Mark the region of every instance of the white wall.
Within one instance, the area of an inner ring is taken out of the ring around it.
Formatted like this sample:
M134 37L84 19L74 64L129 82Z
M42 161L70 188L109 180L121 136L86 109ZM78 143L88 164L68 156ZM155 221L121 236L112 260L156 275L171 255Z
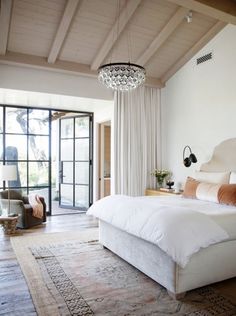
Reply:
M87 98L91 98L109 100L113 100L113 95L110 90L105 87L95 78L71 74L40 69L35 69L27 67L19 66L12 66L8 65L0 64L0 88L13 89L37 92L42 92L54 94L67 95Z
M194 170L199 169L201 163L208 161L211 156L213 148L222 141L229 138L236 137L236 26L229 25L225 28L193 58L168 81L166 86L162 91L162 133L163 155L163 167L167 168L173 172L173 179L177 182L185 183L184 182L187 175L193 175ZM189 168L184 167L182 163L182 152L185 145L189 145L198 158L198 163L193 165ZM197 66L196 65L196 58L201 56L211 51L213 52L213 59Z
M113 101L107 100L96 99L70 96L57 94L35 92L0 88L0 104L17 105L48 108L55 109L60 109L76 111L84 111L91 112L102 110L105 104L113 104Z

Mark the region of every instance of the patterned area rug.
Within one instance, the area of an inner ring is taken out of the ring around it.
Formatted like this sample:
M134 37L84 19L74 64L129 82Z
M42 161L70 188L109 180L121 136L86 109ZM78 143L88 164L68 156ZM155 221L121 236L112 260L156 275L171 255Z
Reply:
M236 315L236 304L215 292L210 286L188 292L183 301L175 301L170 298L164 288L118 257L108 250L102 248L100 244L96 241L87 241L82 242L71 240L71 241L42 246L38 245L28 247L39 269L37 273L40 273L50 298L48 306L48 312L45 306L43 314L37 310L39 315L124 315L128 316L155 315L161 316L172 315L207 316L216 315L223 316ZM52 309L53 303L57 308Z

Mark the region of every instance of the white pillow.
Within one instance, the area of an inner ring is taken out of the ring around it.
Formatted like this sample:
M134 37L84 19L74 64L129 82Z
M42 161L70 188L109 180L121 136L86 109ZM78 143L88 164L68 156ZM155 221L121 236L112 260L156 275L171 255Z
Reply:
M195 171L195 179L199 181L210 183L225 184L229 184L230 172L209 172L199 171Z
M229 183L232 184L236 184L236 172L231 172L230 175Z

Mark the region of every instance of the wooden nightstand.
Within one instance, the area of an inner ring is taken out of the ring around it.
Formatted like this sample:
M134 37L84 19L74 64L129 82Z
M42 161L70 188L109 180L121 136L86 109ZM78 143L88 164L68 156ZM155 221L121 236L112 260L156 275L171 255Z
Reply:
M156 196L163 195L174 196L182 194L180 193L170 192L158 190L159 189L146 189L145 191L145 195L148 196Z

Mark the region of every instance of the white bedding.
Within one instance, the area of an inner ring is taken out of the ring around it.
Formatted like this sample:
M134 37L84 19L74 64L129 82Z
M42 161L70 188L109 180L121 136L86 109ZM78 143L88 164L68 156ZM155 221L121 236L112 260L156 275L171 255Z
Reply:
M196 200L185 199L180 197L167 197L163 196L153 197L133 197L115 195L100 200L94 203L87 212L88 215L92 215L120 229L157 245L182 267L185 267L191 256L201 248L205 248L212 244L236 237L235 227L236 219L236 208L221 205L213 203ZM228 216L232 220L226 220Z

